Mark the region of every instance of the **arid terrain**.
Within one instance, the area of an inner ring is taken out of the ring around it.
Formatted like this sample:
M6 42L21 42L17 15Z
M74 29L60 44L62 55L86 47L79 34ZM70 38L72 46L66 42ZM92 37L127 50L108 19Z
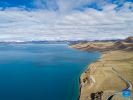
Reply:
M115 73L111 70L111 67L114 65L119 64L118 66L113 67L114 70L127 80L133 85L133 37L129 37L122 41L117 41L113 42L109 41L104 41L92 42L84 41L80 43L72 45L69 46L72 48L74 48L79 50L92 51L97 51L103 53L100 60L98 60L91 64L88 68L80 77L80 85L81 89L80 92L80 96L79 100L106 100L110 94L121 91L128 88L129 87L127 83L123 80ZM124 98L122 97L122 93L117 94L112 97L111 100L133 100L133 91L131 88L131 98ZM123 57L123 62L121 64L121 61L121 60Z

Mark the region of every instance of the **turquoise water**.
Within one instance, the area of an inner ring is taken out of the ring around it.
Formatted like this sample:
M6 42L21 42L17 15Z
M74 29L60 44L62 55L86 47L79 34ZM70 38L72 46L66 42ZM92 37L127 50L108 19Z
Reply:
M86 70L88 65L96 60L100 59L101 53L97 52L93 52L81 51L70 48L66 45L40 44L42 45L1 45L0 48L0 100L77 100L79 95L79 76Z

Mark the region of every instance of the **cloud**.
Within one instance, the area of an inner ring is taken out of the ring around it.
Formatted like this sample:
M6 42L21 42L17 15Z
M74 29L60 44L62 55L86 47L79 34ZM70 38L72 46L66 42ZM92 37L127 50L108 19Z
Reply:
M2 8L4 7L0 7L0 10L4 9Z
M128 36L133 36L133 7L132 9L133 3L131 2L127 2L123 3L123 6L119 7L119 4L104 2L98 7L103 10L87 7L83 7L84 5L88 5L93 3L96 2L95 0L91 1L86 0L84 1L78 0L76 3L75 0L67 1L63 2L63 0L57 0L57 2L53 1L49 2L49 1L44 2L43 0L41 1L35 1L34 3L39 6L40 4L40 9L33 9L29 11L28 10L27 11L25 6L17 7L8 7L1 11L0 12L1 17L0 18L0 40L5 41L14 40L18 41L31 40L79 40L84 39L88 40L101 39L110 39L125 38ZM76 8L82 8L85 10L74 9Z

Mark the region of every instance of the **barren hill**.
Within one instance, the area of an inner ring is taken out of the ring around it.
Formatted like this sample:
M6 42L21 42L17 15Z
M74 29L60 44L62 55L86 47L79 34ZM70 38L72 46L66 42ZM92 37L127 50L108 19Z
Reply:
M86 40L85 40L81 42L81 44L85 44L89 42Z
M125 39L125 42L133 42L133 37L129 36L129 37Z
M112 41L104 42L101 41L97 42L92 42L80 43L73 45L69 46L72 48L79 49L77 50L94 51L98 51L103 53L100 60L96 61L90 65L86 71L80 76L80 96L79 100L106 100L108 96L112 93L116 92L121 91L127 88L127 85L125 81L121 80L119 76L114 73L111 69L111 66L115 65L121 62L122 57L124 57L123 59L123 63L119 65L114 67L114 71L115 69L119 74L125 78L133 84L132 75L133 77L133 42L129 42L130 41L132 40L132 37L128 37L125 41L121 41L111 42ZM118 100L119 97L119 99L120 100L127 100L127 99L120 99L121 97L118 95L115 96L111 99L113 100ZM129 100L133 100L133 91L132 89L131 94L132 94L130 99L128 99ZM128 43L127 41L128 40ZM116 98L117 96L117 99Z
M101 42L88 42L84 43L86 42L82 43L83 42L73 45L70 46L70 47L80 50L93 51L97 51L101 52L110 51L119 50L120 49L125 50L129 48L133 47L133 44L132 43L128 43L120 41L112 42L103 42L99 41Z

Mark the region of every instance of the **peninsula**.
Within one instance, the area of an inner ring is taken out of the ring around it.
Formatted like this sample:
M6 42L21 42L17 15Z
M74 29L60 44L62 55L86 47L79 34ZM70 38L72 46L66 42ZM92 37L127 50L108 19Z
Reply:
M70 46L70 47L78 50L93 51L97 51L102 53L101 59L96 61L90 65L89 66L85 72L80 76L80 95L79 100L109 100L107 99L111 94L116 93L118 94L113 95L110 100L133 100L133 92L132 88L133 82L133 37L129 37L125 39L126 40L111 42L113 41L101 41L93 42L83 41L79 43L71 45ZM129 89L129 88L130 86L131 93L131 98L123 98L122 96L122 92L119 92L125 89ZM123 80L121 77L125 78L128 81ZM131 83L131 86L128 84Z

